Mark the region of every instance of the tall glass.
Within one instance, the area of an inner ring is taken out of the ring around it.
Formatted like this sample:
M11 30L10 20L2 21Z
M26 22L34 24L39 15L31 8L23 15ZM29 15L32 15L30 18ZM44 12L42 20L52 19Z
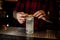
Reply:
M34 17L32 15L28 15L26 18L26 33L29 34L33 34L34 32Z

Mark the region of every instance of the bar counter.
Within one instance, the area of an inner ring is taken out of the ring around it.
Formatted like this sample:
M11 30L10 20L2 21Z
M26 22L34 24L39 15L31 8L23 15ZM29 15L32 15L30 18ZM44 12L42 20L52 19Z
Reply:
M15 40L19 39L20 40L34 40L47 39L58 39L55 37L55 33L51 30L47 30L46 32L43 32L39 31L41 32L37 31L32 34L26 34L25 29L26 28L16 27L7 27L7 29L6 30L2 29L4 30L0 30L0 39L5 39L9 40L7 39Z

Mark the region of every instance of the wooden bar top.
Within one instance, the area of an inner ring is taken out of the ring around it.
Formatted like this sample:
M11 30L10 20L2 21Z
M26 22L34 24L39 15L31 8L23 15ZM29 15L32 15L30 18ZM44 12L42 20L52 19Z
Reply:
M45 32L34 32L34 34L26 34L25 32L25 28L15 27L8 27L7 30L0 30L0 34L10 35L19 36L31 37L40 38L44 38L53 39L57 39L55 36L54 32L52 30L48 30Z

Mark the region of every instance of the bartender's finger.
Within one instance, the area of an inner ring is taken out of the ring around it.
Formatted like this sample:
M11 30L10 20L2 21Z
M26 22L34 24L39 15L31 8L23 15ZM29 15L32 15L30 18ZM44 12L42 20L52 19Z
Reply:
M21 18L20 20L24 22L25 20L25 18Z
M18 22L22 24L23 22L24 24L25 20L24 18L20 18L19 20L18 18Z
M45 15L41 15L37 18L40 19Z
M23 12L18 12L17 14L20 16L26 16L27 14Z
M40 16L42 13L37 13L36 17Z
M20 20L19 18L18 22L21 24L23 24L25 20Z
M37 10L37 12L32 15L35 16L39 13Z
M20 20L25 20L25 18L20 18Z
M21 17L25 18L28 14L22 14Z

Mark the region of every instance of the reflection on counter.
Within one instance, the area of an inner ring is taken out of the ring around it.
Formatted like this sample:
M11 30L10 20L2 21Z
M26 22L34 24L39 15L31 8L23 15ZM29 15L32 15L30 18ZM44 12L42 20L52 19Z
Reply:
M7 30L0 30L0 34L1 36L0 36L0 39L2 37L2 38L5 38L5 37L8 38L8 37L13 38L10 36L17 37L19 39L19 37L30 39L29 38L33 38L34 40L35 38L40 39L41 38L41 39L58 39L55 37L55 33L52 30L47 30L42 32L41 31L35 31L34 34L26 34L25 28L20 28L20 27L8 27ZM9 36L7 37L7 36ZM2 35L1 34L2 34Z

